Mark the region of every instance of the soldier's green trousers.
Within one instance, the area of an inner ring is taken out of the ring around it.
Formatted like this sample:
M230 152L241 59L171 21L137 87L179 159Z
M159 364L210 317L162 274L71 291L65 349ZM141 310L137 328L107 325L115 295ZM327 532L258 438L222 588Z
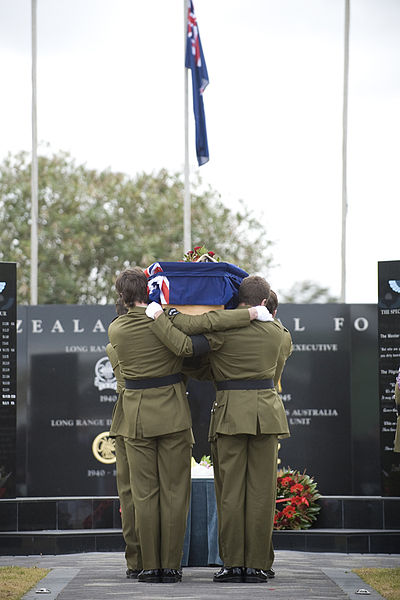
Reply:
M219 552L225 566L232 567L246 567L266 570L271 568L274 558L272 539L276 497L277 457L278 436L270 434L249 435L245 434L231 435L218 435L217 440L211 443L211 447L214 470L214 479L217 503L219 542Z
M130 480L130 474L124 439L122 436L115 436L116 469L117 473L116 478L117 488L120 501L123 538L126 544L125 555L128 568L134 570L142 570L142 562L139 542L135 530L135 512L133 499Z
M135 507L136 527L141 550L143 570L165 568L177 569L181 567L184 540L190 499L192 434L190 429L151 438L125 438L125 442L131 477L131 485Z

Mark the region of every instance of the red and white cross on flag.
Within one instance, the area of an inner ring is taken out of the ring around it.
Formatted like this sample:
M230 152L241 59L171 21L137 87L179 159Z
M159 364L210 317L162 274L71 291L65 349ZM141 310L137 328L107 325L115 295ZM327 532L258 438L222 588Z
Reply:
M192 53L195 59L195 64L197 67L201 67L201 57L199 41L199 35L197 22L192 1L190 0L188 8L188 32L187 30L188 42L190 39Z

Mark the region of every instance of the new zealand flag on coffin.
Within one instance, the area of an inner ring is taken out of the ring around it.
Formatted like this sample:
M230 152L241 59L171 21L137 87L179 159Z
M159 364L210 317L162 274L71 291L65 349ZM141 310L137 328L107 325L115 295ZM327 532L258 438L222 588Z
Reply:
M148 279L149 301L155 301L162 304L185 305L223 305L229 309L238 306L238 289L243 278L249 276L246 272L233 264L222 262L156 262L144 270Z

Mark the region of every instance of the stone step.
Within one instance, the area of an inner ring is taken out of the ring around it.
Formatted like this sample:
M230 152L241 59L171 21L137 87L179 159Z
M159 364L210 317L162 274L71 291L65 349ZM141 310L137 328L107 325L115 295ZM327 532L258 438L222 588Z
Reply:
M0 499L0 555L61 554L93 552L124 551L124 545L121 532L121 522L118 496L106 497L77 497ZM313 527L307 530L274 531L274 544L276 549L315 552L376 553L400 553L400 498L376 497L324 496L319 500L321 510ZM192 487L192 496L184 549L184 560L188 566L205 566L218 563L219 558L215 524L216 510L213 480L204 480Z
M0 532L0 555L4 556L19 555L55 555L94 552L123 552L125 548L121 529L107 529L46 530L36 531L14 531ZM274 546L276 550L288 550L310 552L328 552L372 554L391 554L400 553L400 530L360 529L322 529L316 528L307 530L295 530L275 531L273 535ZM209 540L206 535L203 541L196 536L197 548L185 548L183 566L209 566L210 545L216 545L216 540Z
M121 525L119 498L115 496L106 496L102 497L73 497L0 499L0 531L70 530L81 529L120 529ZM400 498L373 496L322 496L319 501L321 508L313 528L326 529L374 529L393 530L400 529ZM209 515L211 510L215 510L215 501L213 480L202 480L192 491L192 507L196 510L206 510Z

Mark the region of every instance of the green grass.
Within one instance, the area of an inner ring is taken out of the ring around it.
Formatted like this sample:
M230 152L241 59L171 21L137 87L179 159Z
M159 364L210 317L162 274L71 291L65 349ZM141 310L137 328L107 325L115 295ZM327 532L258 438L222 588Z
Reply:
M0 567L0 600L19 600L36 584L49 573L50 569L44 569L35 567L29 568L14 566L8 567Z
M377 591L382 596L387 600L400 600L400 567L398 568L371 568L353 569L353 572L357 574L362 580Z

